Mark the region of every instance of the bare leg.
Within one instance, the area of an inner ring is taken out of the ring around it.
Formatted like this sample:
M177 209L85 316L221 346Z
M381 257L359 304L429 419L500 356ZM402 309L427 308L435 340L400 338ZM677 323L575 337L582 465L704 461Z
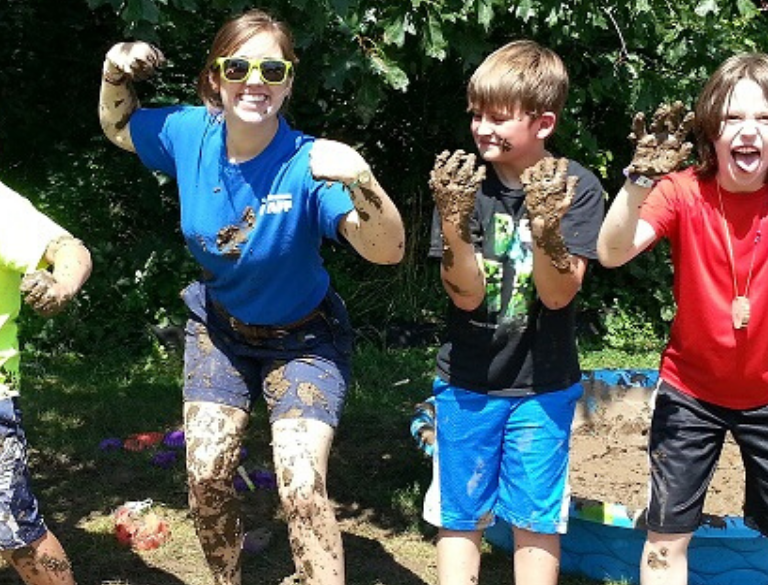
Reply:
M207 402L191 402L185 404L184 410L187 451L187 466L189 489L189 502L198 537L216 585L239 585L241 581L240 560L243 532L238 499L234 489L233 480L239 460L243 434L248 424L248 413L236 408Z
M686 585L688 581L687 549L693 534L662 534L649 531L645 543L641 560L640 573L642 585Z
M341 534L327 494L326 485L328 458L334 434L333 428L326 424L315 420L295 419L282 419L273 423L272 428L275 471L277 476L280 499L287 518L291 545L298 575L301 583L311 585L343 585L345 581L344 555Z
M58 539L50 531L28 546L12 551L6 551L2 553L2 558L12 566L27 585L75 585L70 563Z
M478 584L481 556L482 531L456 531L440 529L438 534L437 551L438 584L443 585L474 585Z
M515 528L514 533L514 563L515 583L530 585L556 585L558 580L560 563L560 534L543 534Z

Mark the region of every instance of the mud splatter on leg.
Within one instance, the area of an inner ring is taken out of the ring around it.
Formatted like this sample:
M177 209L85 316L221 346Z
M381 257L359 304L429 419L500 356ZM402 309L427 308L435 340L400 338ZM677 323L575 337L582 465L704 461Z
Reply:
M3 553L3 558L11 564L25 583L43 583L53 585L75 585L74 578L70 562L57 538L52 533L48 532L29 546Z
M661 570L669 568L669 564L667 560L668 550L664 547L662 547L657 554L655 551L650 552L648 556L647 563L650 568L654 570Z
M325 481L328 457L333 436L333 429L326 424L313 420L301 420L281 419L273 424L273 440L275 467L278 479L278 490L289 528L290 544L301 583L313 585L344 585L344 560L341 536L327 492Z
M248 422L248 415L241 409L212 403L194 402L185 405L185 431L187 443L187 465L190 508L198 536L216 585L238 585L240 581L240 553L243 530L239 512L239 501L233 486L233 478L239 460L242 437Z

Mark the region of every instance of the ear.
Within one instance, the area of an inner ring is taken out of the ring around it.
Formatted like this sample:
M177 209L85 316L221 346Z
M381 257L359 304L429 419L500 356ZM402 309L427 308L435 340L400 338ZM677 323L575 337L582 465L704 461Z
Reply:
M213 71L208 71L208 81L215 94L216 93L220 93L219 74Z
M538 127L536 133L536 137L543 140L551 136L555 129L557 120L557 116L555 113L547 111L542 113L536 120Z

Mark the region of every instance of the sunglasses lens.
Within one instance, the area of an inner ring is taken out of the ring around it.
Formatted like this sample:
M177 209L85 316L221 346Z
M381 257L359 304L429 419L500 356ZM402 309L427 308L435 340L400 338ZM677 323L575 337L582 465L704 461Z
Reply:
M243 81L248 75L250 68L248 61L243 59L233 58L231 59L227 59L223 62L222 71L224 78L230 81Z
M285 62L279 61L273 61L270 60L261 62L261 74L264 80L269 83L282 83L286 77L288 68Z

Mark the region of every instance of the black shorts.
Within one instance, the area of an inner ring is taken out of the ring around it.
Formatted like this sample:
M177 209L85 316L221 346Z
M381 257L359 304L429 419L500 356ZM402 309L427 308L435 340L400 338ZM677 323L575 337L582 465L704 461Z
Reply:
M696 530L701 522L706 492L714 474L728 430L740 448L745 470L744 520L746 524L768 536L768 406L746 410L729 409L698 400L677 390L664 381L660 381L656 397L649 442L651 493L646 519L649 530L660 533L690 533Z

